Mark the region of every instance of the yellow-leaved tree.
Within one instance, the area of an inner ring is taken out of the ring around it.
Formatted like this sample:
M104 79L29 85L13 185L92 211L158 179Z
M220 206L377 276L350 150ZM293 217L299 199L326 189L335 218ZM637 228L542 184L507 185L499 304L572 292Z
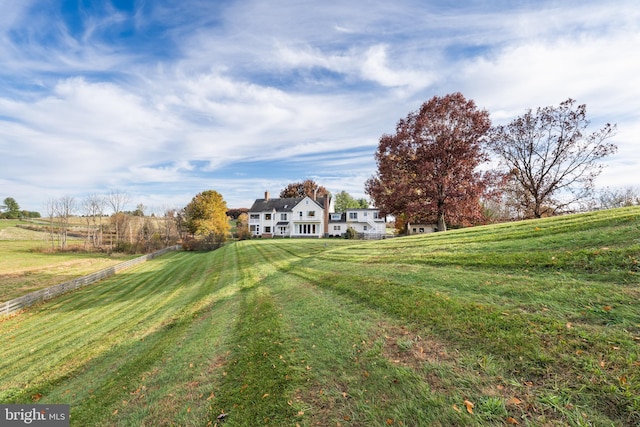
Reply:
M227 215L227 206L221 194L213 190L207 190L196 195L188 205L184 209L185 223L186 227L191 235L202 238L199 245L195 248L208 249L214 249L218 247L226 240L230 230L230 227Z

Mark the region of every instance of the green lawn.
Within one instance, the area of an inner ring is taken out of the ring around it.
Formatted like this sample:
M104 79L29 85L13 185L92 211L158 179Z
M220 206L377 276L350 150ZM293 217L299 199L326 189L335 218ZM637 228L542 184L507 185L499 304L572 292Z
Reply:
M633 426L640 422L640 207L371 242L356 242L339 239L307 240L253 240L234 243L212 253L172 253L104 281L0 321L0 402L71 403L71 425L112 425L337 426L512 425Z

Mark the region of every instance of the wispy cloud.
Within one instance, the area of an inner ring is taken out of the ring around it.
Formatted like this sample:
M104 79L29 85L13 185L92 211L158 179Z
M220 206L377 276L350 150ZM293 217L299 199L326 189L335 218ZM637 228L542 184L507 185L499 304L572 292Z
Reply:
M505 122L529 108L559 103L569 96L587 104L593 123L618 122L620 154L611 160L604 183L629 181L629 159L640 161L634 142L639 138L637 100L640 95L640 69L633 54L640 43L640 11L634 1L595 2L522 2L506 8L504 2L370 2L365 6L336 0L328 2L159 0L152 2L133 2L122 8L110 2L83 7L65 2L21 2L0 3L0 189L0 197L12 197L34 211L50 196L66 194L80 195L126 187L136 201L157 206L162 198L183 205L197 192L211 187L221 191L231 206L245 206L267 189L275 193L289 182L312 177L333 191L346 190L363 197L363 182L375 171L374 152L380 135L393 132L397 120L434 95L460 91L491 113L494 121Z

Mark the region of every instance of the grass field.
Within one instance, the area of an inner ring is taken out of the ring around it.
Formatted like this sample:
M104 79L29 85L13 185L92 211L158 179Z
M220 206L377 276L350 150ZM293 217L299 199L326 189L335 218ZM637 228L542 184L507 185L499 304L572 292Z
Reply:
M47 241L48 235L44 233L22 229L15 226L20 220L0 220L0 302L4 302L31 292L64 282L80 276L88 274L135 257L131 255L114 254L110 256L105 253L48 253L42 252L51 245ZM71 239L70 244L82 245L82 241Z
M623 209L374 242L335 240L254 240L235 243L211 253L171 253L95 285L42 304L0 322L0 403L70 403L73 426L223 425L228 426L342 426L511 425L634 426L640 424L640 208Z

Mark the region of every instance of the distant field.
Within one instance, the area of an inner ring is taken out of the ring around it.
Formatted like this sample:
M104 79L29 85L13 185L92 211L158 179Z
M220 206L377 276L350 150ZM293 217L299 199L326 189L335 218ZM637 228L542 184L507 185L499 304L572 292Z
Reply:
M102 282L42 304L0 322L0 403L70 403L73 426L115 426L169 425L276 426L636 426L640 425L640 207L377 241L357 242L340 239L259 239L234 243L210 253L171 253Z
M0 220L0 303L36 290L67 281L74 278L91 273L134 257L127 255L108 256L107 254L99 253L84 254L80 253L42 253L41 250L50 246L47 233L26 230L16 227L18 220ZM71 239L70 244L82 244L82 241Z

